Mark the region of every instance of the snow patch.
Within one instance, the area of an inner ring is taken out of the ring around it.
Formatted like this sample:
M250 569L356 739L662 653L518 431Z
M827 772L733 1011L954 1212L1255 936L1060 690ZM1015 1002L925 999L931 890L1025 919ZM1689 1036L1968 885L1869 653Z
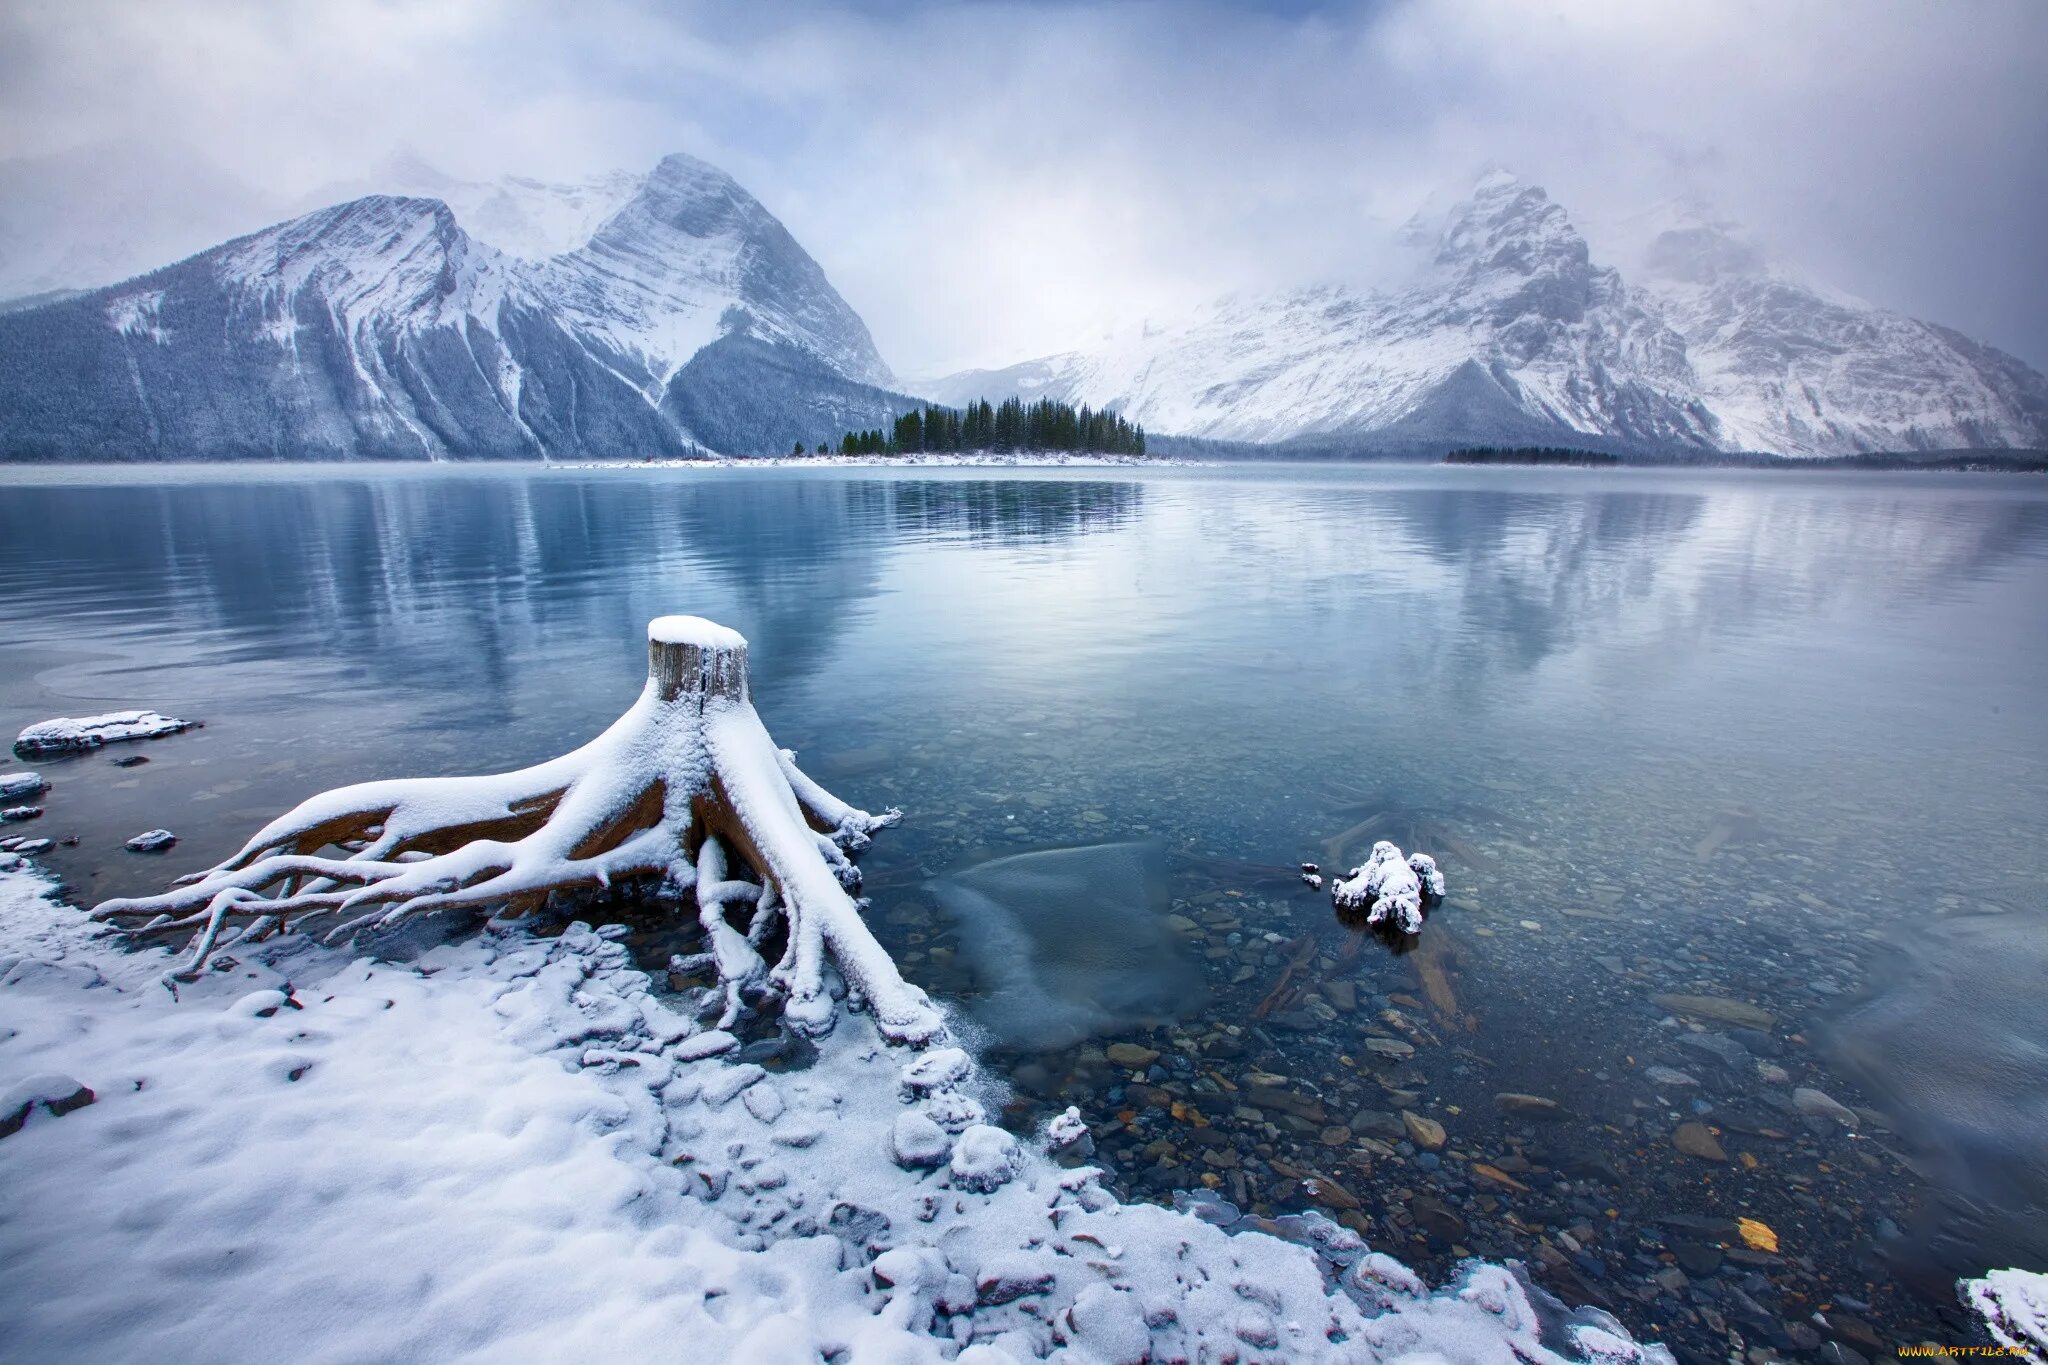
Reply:
M1219 1357L1256 1339L1274 1360L1442 1357L1484 1365L1575 1360L1668 1362L1660 1348L1634 1346L1602 1315L1567 1315L1501 1266L1476 1266L1438 1293L1316 1216L1273 1221L1299 1244L1152 1206L1121 1206L1088 1170L1063 1171L997 1128L969 1127L957 1141L897 1097L901 1058L859 1014L843 1018L806 1069L771 1078L665 1041L642 1022L659 1001L618 942L578 925L551 941L512 927L427 949L412 961L372 961L291 937L253 946L173 995L160 985L168 954L127 951L20 867L0 873L0 951L75 971L0 997L0 1082L33 1077L37 1095L76 1084L99 1098L57 1122L34 1120L0 1144L11 1217L0 1221L0 1258L13 1268L0 1331L24 1357L274 1359L279 1351L335 1357L500 1359L672 1354L678 1340L706 1359L868 1358L1010 1362L1071 1350L1099 1359ZM925 1147L915 1170L888 1161L885 1134L921 1123ZM772 1130L763 1128L764 1101L731 1103L767 1085L783 1104ZM785 1128L805 1139L801 1162L778 1158ZM221 1321L261 1322L261 1334L221 1334Z

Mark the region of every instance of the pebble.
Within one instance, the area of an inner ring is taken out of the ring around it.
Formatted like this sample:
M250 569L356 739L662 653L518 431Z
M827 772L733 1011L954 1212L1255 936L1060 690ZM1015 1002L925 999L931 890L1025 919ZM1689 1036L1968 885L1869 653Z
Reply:
M1556 1119L1564 1117L1566 1112L1557 1100L1537 1095L1517 1092L1501 1092L1494 1096L1495 1104L1506 1113L1520 1117L1542 1119Z
M1808 1087L1799 1087L1792 1092L1792 1104L1803 1115L1828 1119L1850 1128L1858 1126L1859 1121L1855 1113L1819 1090Z
M1446 1130L1439 1122L1405 1109L1400 1116L1408 1136L1418 1147L1431 1151L1441 1148L1447 1140Z
M1660 994L1652 996L1652 1002L1661 1008L1672 1012L1758 1030L1769 1030L1775 1024L1775 1016L1759 1007L1742 1002L1715 996L1676 994Z
M1681 1152L1701 1159L1724 1163L1729 1159L1722 1146L1705 1124L1697 1122L1680 1124L1673 1134L1673 1145Z
M1130 1043L1120 1042L1110 1044L1104 1051L1110 1063L1133 1068L1141 1068L1149 1066L1157 1060L1161 1054L1157 1050Z
M1676 1040L1679 1046L1686 1048L1716 1063L1737 1075L1750 1074L1753 1070L1753 1063L1749 1053L1733 1040L1722 1034L1714 1033L1688 1033L1679 1035Z
M1660 1065L1653 1065L1646 1068L1644 1074L1653 1083L1660 1086L1680 1089L1697 1087L1700 1083L1696 1078L1684 1072Z

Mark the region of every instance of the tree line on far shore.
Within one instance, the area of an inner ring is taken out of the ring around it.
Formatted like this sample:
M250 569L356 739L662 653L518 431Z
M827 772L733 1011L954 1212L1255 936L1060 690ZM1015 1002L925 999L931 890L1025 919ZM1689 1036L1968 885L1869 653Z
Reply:
M1014 397L996 406L983 399L958 410L934 405L912 410L895 419L892 428L846 432L837 445L837 454L848 455L1039 451L1143 456L1145 452L1145 431L1111 410L1072 405L1044 399L1027 405ZM800 442L793 453L803 454Z

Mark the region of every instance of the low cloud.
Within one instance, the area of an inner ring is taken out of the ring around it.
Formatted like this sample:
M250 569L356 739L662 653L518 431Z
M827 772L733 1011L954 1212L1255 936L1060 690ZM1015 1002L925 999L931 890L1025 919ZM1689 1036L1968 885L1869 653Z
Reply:
M370 0L309 6L162 0L145 5L73 1L9 6L0 20L0 153L22 155L101 143L181 141L282 200L360 178L400 145L459 175L577 175L687 150L725 166L779 214L867 319L888 359L905 373L1004 362L1067 346L1116 320L1176 311L1223 291L1373 276L1391 230L1430 194L1499 162L1538 182L1586 222L1604 222L1673 194L1699 195L1748 224L1775 252L1828 282L2048 362L2048 265L2037 243L2048 199L2048 98L2035 66L2048 45L2048 7L2022 0L1951 7L1877 2L1660 5L1473 0L1359 5L1172 3L551 4L536 0Z

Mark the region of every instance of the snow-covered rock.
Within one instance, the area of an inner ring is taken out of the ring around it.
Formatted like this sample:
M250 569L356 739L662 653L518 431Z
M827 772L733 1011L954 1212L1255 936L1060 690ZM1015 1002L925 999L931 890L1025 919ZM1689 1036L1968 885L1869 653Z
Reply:
M16 807L0 808L0 823L13 823L36 819L42 816L43 808L34 806L14 806Z
M177 842L177 836L170 831L159 828L146 831L127 840L125 846L129 851L145 853L161 852L168 849Z
M0 774L0 800L14 799L39 793L47 788L47 781L40 773L32 772Z
M1024 1159L1022 1150L1014 1137L1004 1130L984 1124L969 1126L955 1141L948 1168L955 1186L983 1193L991 1192L1015 1178L1022 1168Z
M94 1092L71 1077L62 1073L48 1072L34 1075L8 1086L0 1095L0 1138L18 1133L36 1109L41 1108L53 1116L62 1116L94 1102Z
M197 723L165 716L152 711L132 710L79 718L56 718L28 726L20 732L14 744L16 752L24 755L84 751L98 748L110 742L157 738L193 728Z
M906 1168L933 1168L947 1163L952 1151L953 1139L939 1124L921 1110L909 1109L899 1115L892 1126L891 1151L896 1163Z
M919 1054L903 1068L899 1078L900 1088L905 1095L913 1096L928 1093L941 1087L957 1084L968 1076L972 1067L971 1060L964 1051L956 1047L934 1047Z

